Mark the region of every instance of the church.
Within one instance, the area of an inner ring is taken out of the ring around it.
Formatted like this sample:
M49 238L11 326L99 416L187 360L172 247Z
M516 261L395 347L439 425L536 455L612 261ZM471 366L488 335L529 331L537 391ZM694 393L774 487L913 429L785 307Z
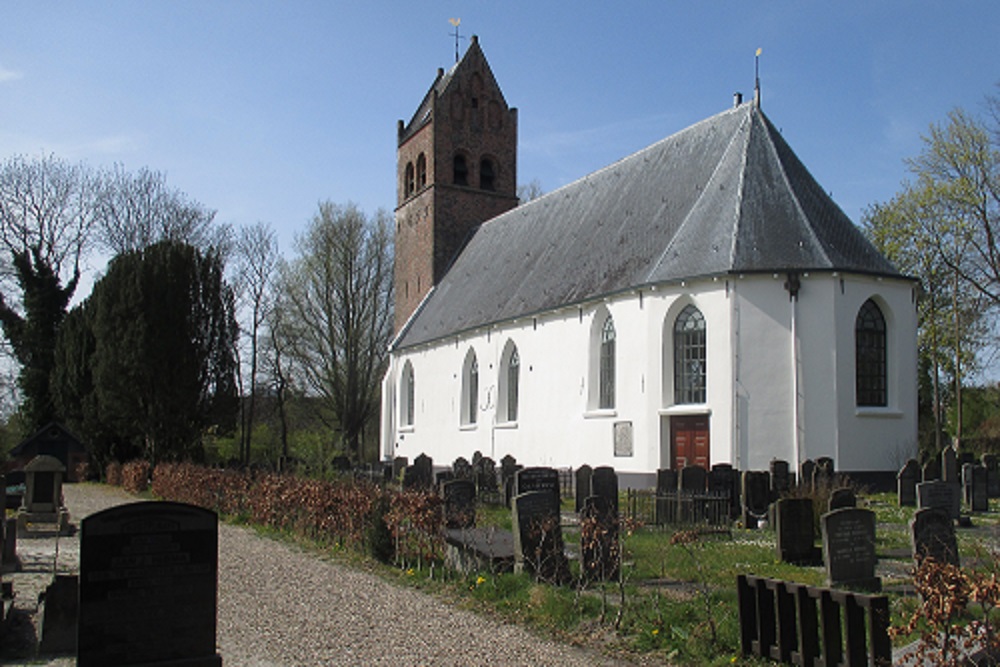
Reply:
M440 465L478 452L497 460L508 454L527 466L611 466L625 475L652 481L656 469L727 463L744 470L766 469L773 458L797 463L830 456L837 470L865 475L895 471L917 450L917 281L898 272L871 244L810 174L761 109L759 94L745 103L738 94L729 108L560 189L523 204L516 196L517 109L508 106L475 36L453 68L440 71L410 120L398 124L395 292L395 334L382 390L381 446L384 458L430 456Z

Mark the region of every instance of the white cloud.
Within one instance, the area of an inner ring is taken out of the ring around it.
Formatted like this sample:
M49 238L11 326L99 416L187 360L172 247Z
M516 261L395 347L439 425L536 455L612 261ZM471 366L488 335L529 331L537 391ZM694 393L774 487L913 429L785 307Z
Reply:
M0 83L17 80L23 78L23 73L7 69L0 64Z

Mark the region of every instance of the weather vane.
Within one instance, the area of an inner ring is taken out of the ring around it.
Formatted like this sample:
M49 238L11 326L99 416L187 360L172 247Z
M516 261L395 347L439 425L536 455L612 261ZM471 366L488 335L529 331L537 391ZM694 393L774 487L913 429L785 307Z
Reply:
M760 107L761 96L759 72L759 60L762 53L762 48L757 48L755 55L755 102L758 107Z
M455 33L449 33L449 35L455 37L455 58L456 64L459 60L459 38L460 40L459 27L461 22L461 18L450 18L449 22L455 29Z

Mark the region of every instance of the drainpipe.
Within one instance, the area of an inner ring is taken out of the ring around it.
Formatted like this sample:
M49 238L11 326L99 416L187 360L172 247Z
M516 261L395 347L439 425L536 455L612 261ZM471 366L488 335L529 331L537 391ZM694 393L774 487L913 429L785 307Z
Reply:
M793 416L792 423L793 431L792 436L793 454L792 459L797 472L801 463L801 453L802 446L800 434L800 407L798 370L799 366L799 357L797 345L797 303L798 295L801 285L800 278L796 272L789 272L784 287L789 292L790 304L790 338L792 367L791 372L791 383L793 395Z

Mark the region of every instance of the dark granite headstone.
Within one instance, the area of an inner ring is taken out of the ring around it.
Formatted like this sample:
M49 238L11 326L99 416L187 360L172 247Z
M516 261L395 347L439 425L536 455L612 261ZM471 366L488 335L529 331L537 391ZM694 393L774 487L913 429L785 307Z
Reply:
M583 511L586 499L591 496L591 480L594 469L590 466L585 464L576 469L575 474L575 510L578 514Z
M770 500L770 486L769 473L765 471L744 471L742 477L742 511L745 528L756 528L760 519L766 517Z
M443 503L445 522L447 529L464 529L476 527L476 490L475 483L469 479L456 479L443 483L441 492Z
M538 490L516 495L512 500L513 525L515 560L515 572L533 572L537 578L549 582L562 583L569 579L568 562L565 555L561 529L558 497L549 490Z
M592 476L591 483L592 495L605 499L608 503L609 511L613 514L616 524L619 508L619 500L618 496L619 490L618 477L613 467L606 466L594 468Z
M808 563L814 559L815 536L814 525L813 502L811 498L784 498L778 500L775 507L776 546L778 558L783 562L796 563Z
M677 472L672 469L658 469L657 474L657 480L655 510L655 521L657 525L664 525L672 523L676 520L676 502L667 498L676 499L677 493Z
M222 659L216 652L216 624L218 541L218 519L214 512L190 505L166 502L144 502L115 507L86 517L81 524L78 647L77 665L81 667L113 667L121 665L173 664L221 667Z
M479 491L485 493L492 493L498 490L496 465L492 458L480 456L473 465L475 472L475 481Z
M413 464L414 472L414 482L415 488L431 489L434 481L432 458L423 453L416 457Z
M960 470L962 490L962 501L967 507L971 508L972 504L973 480L973 468L976 466L972 463L965 463L960 466Z
M559 476L557 469L546 467L529 467L517 471L515 475L515 496L535 491L544 491L552 494L557 507L560 501L561 491Z
M933 481L939 481L941 478L941 471L940 462L937 458L933 458L926 462L922 467L922 482Z
M843 508L824 514L821 518L821 528L823 544L823 555L826 568L828 584L834 586L846 586L871 590L880 590L880 584L875 572L877 562L875 541L876 535L876 514L870 510L854 508Z
M910 523L911 542L914 561L918 565L926 558L932 558L940 563L948 563L956 566L960 565L957 541L955 533L954 522L945 511L937 508L917 509Z
M729 498L730 502L729 513L731 517L735 517L739 511L738 488L738 477L737 473L730 464L714 464L708 474L706 480L708 492L712 496Z
M820 457L816 459L816 466L813 472L813 488L820 488L824 486L828 487L833 483L835 472L833 459L829 457Z
M453 471L449 470L435 472L435 487L440 489L447 483L456 479Z
M816 466L815 460L808 459L802 461L799 467L799 481L800 485L809 487L810 489L813 482L813 477Z
M943 449L941 456L941 479L946 482L956 484L960 484L959 471L956 452L952 447L948 446Z
M769 466L771 478L771 488L772 500L775 500L789 491L791 485L790 468L788 461L777 459L772 459Z
M973 465L971 470L972 478L972 488L970 505L973 512L985 512L989 511L988 500L988 471L985 466L977 465Z
M705 468L697 465L682 467L678 473L678 484L680 490L687 493L704 494L706 490L706 480L707 472Z
M581 567L583 576L589 579L606 580L616 579L618 575L619 551L619 526L617 508L613 506L608 497L596 495L586 498L581 516L580 536L581 542Z
M916 503L916 484L918 483L921 473L919 465L915 459L909 459L897 474L897 482L898 502L899 506L914 506Z
M77 641L77 621L79 613L79 598L78 594L79 584L77 575L56 575L45 591L43 612L41 618L40 638L38 650L40 654L76 653Z
M472 465L468 460L463 457L459 457L453 462L452 469L455 479L473 479L474 473Z
M996 498L1000 497L1000 462L995 454L986 453L982 455L981 460L982 465L987 469L987 490L988 498Z
M944 510L952 520L957 520L960 515L960 490L958 485L939 480L930 482L923 482L917 485L917 505L919 509L934 508Z
M828 501L828 511L832 512L838 509L847 508L852 508L857 507L857 499L854 490L849 487L839 487L831 491Z
M392 462L392 479L401 481L403 472L408 466L408 461L407 457L395 457Z

